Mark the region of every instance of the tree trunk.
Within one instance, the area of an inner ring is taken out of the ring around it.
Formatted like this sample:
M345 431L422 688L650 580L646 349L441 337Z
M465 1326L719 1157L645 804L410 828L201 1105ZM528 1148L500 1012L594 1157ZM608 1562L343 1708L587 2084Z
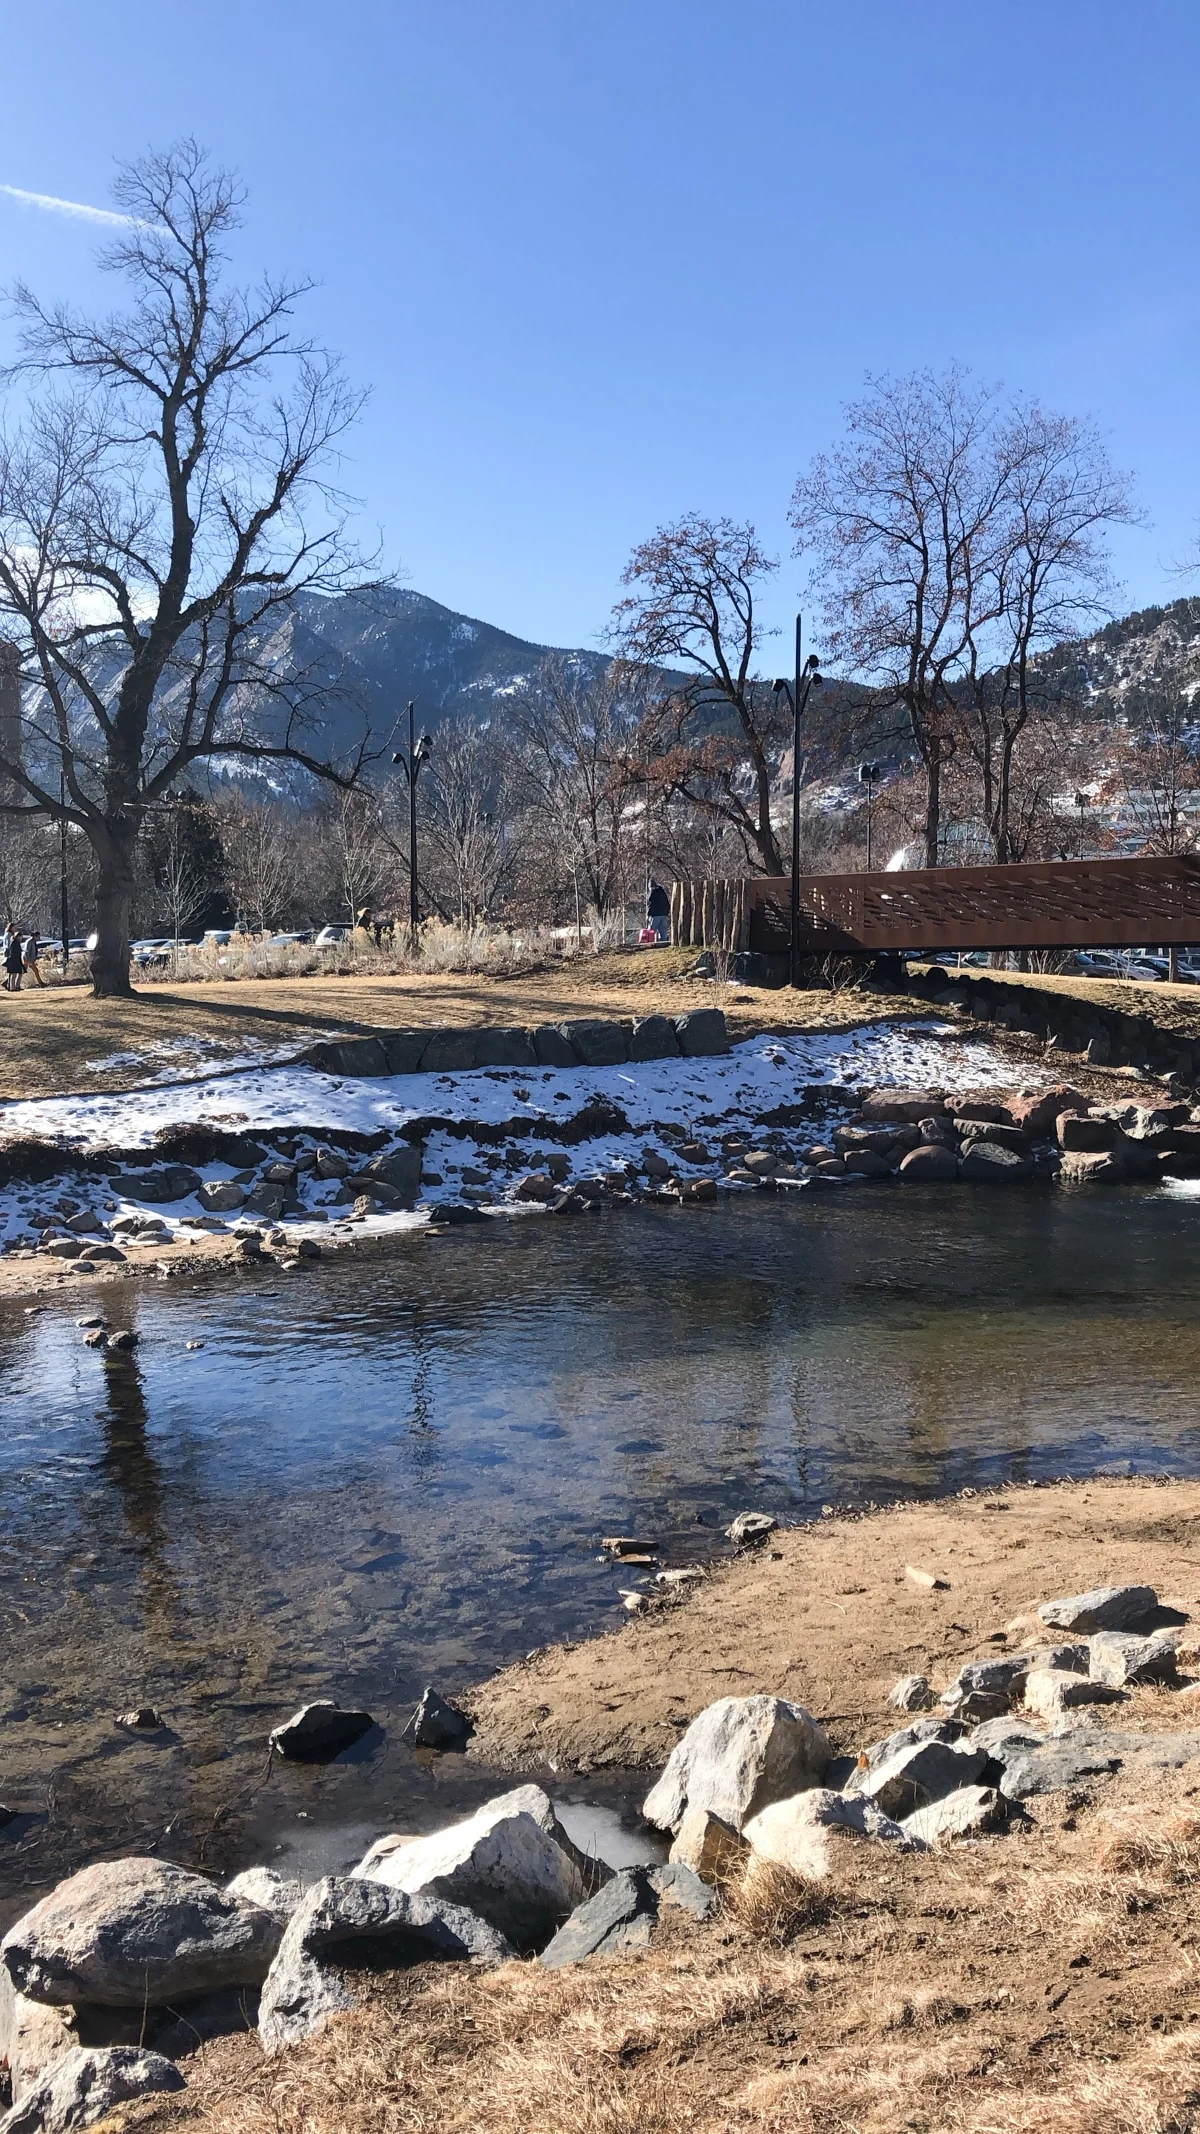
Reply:
M940 814L940 781L941 765L940 752L931 752L926 758L927 797L924 836L924 858L923 863L926 868L936 868L939 864Z
M99 855L97 890L97 946L92 956L91 969L94 998L131 997L133 992L130 980L130 915L135 888L134 865L134 841L131 835L127 841L112 841L104 854Z

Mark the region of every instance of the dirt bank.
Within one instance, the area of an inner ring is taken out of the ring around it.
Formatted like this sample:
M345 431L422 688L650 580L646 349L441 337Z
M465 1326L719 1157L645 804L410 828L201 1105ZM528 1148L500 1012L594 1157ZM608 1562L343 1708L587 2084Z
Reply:
M1163 1602L1200 1622L1200 1483L1098 1480L893 1507L863 1516L837 1515L773 1535L762 1553L714 1568L690 1598L588 1643L547 1650L495 1677L475 1692L476 1748L488 1761L524 1768L552 1761L562 1770L661 1765L683 1726L716 1697L770 1691L802 1702L820 1717L840 1749L856 1749L889 1729L888 1691L898 1676L917 1672L947 1680L967 1658L1020 1646L1029 1633L1014 1622L1045 1598L1109 1583L1153 1584ZM1129 1700L1137 1722L1186 1724L1178 1698L1141 1688ZM944 1590L918 1588L905 1574L909 1564L946 1578Z

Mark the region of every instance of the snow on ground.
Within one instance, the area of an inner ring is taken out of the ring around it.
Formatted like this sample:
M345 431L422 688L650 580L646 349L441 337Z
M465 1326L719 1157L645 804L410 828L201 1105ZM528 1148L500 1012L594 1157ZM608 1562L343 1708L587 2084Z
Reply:
M237 1051L220 1039L189 1036L146 1043L139 1051L114 1052L102 1058L84 1062L87 1073L99 1076L129 1070L138 1070L158 1062L159 1071L148 1078L151 1085L178 1080L182 1073L203 1074L205 1068L225 1074L286 1060L294 1055L294 1045L273 1045L265 1040L246 1039Z
M294 1065L229 1073L181 1086L161 1082L134 1092L12 1101L0 1105L0 1136L36 1136L75 1146L147 1147L165 1125L195 1123L258 1131L399 1130L415 1117L528 1122L535 1132L522 1145L526 1168L534 1168L537 1122L570 1118L593 1099L606 1098L626 1114L642 1147L660 1123L697 1132L754 1131L758 1115L797 1101L804 1089L827 1088L834 1108L853 1109L853 1092L871 1086L954 1089L1011 1086L1017 1078L1012 1061L987 1041L964 1041L953 1026L929 1019L870 1024L846 1033L763 1036L738 1044L728 1055L602 1068L495 1070L345 1080ZM481 1153L466 1139L435 1130L426 1143L425 1170L443 1179L425 1192L425 1203L464 1198L463 1167L477 1168ZM111 1220L119 1213L161 1214L169 1233L203 1212L195 1200L153 1207L113 1198L111 1185L71 1181L71 1193ZM0 1196L0 1240L29 1232L29 1212L53 1206L56 1187L14 1187ZM630 1137L610 1134L571 1149L572 1172L579 1177L620 1166L630 1154ZM336 1182L305 1183L306 1215L288 1221L297 1236L345 1213L333 1206ZM409 1227L427 1218L421 1211L368 1217L367 1231ZM206 1182L232 1178L232 1166L216 1163L201 1169ZM1023 1065L1020 1080L1047 1081L1048 1075ZM489 1206L491 1195L474 1182L466 1192ZM505 1212L537 1212L505 1202ZM503 1172L496 1179L497 1193L509 1180Z

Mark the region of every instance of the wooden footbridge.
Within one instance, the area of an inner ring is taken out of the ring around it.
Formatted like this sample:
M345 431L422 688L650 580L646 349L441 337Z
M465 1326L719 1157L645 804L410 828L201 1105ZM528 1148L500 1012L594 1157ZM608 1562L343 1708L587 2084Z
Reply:
M801 877L799 956L892 951L1070 949L1200 945L1200 856L1182 855L945 868ZM671 942L676 945L787 954L790 946L790 876L675 882L671 896Z

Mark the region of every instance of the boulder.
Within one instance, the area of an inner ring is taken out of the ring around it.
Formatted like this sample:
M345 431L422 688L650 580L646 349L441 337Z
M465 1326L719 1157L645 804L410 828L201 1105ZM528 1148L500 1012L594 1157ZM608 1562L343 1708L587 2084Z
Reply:
M538 1945L586 1897L599 1872L574 1846L558 1822L548 1796L536 1785L524 1785L490 1801L467 1819L399 1847L382 1858L373 1848L354 1873L411 1895L421 1894L434 1901L468 1906L519 1946Z
M563 1032L571 1044L578 1062L589 1067L605 1067L624 1063L629 1057L630 1029L622 1023L600 1018L579 1018L562 1024Z
M884 1178L891 1175L891 1165L886 1158L868 1149L846 1149L843 1159L847 1171L870 1179Z
M464 1749L470 1730L470 1723L464 1714L442 1697L432 1685L427 1685L410 1722L414 1745L440 1750Z
M658 1827L678 1831L688 1808L706 1808L740 1832L746 1819L770 1803L819 1784L832 1750L823 1729L802 1706L770 1695L718 1699L695 1719L675 1747L662 1774L642 1805L645 1818Z
M973 1721L984 1721L1001 1715L1021 1692L1031 1665L1035 1664L1028 1655L1006 1655L985 1661L969 1663L960 1669L939 1699L942 1708L956 1717Z
M707 1920L718 1908L719 1900L715 1890L710 1887L684 1862L672 1860L649 1869L648 1881L660 1899L678 1905L698 1920Z
M1114 1688L1141 1682L1174 1682L1177 1676L1177 1650L1174 1635L1165 1632L1144 1636L1118 1631L1101 1631L1091 1637L1088 1658L1089 1673L1092 1680Z
M1125 1174L1123 1165L1117 1152L1095 1153L1074 1152L1064 1154L1059 1172L1059 1181L1063 1186L1080 1187L1099 1185L1115 1185L1123 1182Z
M374 1156L364 1167L358 1178L369 1191L371 1180L386 1185L399 1197L399 1204L408 1207L413 1205L420 1191L422 1162L422 1149L405 1144Z
M680 1053L688 1058L728 1054L730 1046L724 1012L716 1008L703 1008L690 1011L676 1018L674 1025Z
M227 1212L241 1208L245 1204L247 1197L246 1189L232 1180L204 1183L199 1190L198 1197L203 1208L209 1212Z
M244 1205L247 1214L264 1218L269 1221L277 1221L284 1211L285 1191L283 1187L264 1180L256 1184L247 1195Z
M1069 1110L1059 1115L1056 1122L1056 1132L1059 1145L1065 1153L1106 1153L1114 1148L1117 1136L1117 1128L1112 1120Z
M1085 1634L1106 1630L1128 1630L1134 1628L1158 1608L1158 1596L1154 1589L1146 1585L1103 1586L1074 1596L1049 1600L1037 1606L1037 1614L1042 1623L1050 1627Z
M907 1852L917 1849L916 1841L871 1798L818 1787L769 1805L747 1820L743 1832L755 1858L776 1863L805 1879L822 1879L830 1870L830 1832L886 1841Z
M750 1511L736 1516L726 1531L726 1536L737 1549L760 1546L769 1534L777 1530L778 1522L772 1515Z
M1032 1144L1024 1132L1004 1122L982 1123L968 1121L961 1123L960 1139L963 1153L977 1142L1009 1149L1028 1161L1032 1161Z
M290 1719L273 1729L269 1736L270 1747L286 1759L307 1761L328 1761L362 1737L375 1723L371 1715L363 1711L343 1710L331 1700L318 1700L297 1710Z
M684 1813L670 1850L670 1862L687 1867L706 1884L719 1888L732 1880L748 1858L749 1846L741 1834L720 1817L701 1807L689 1808Z
M164 2056L134 2047L117 2046L92 2050L76 2047L57 2060L0 2121L0 2134L72 2134L105 2121L119 2105L147 2094L178 2091L186 2085L178 2068Z
M863 1119L869 1122L891 1122L920 1124L925 1118L937 1117L945 1113L947 1107L942 1097L934 1092L881 1088L867 1091L860 1106Z
M421 1056L421 1071L425 1073L451 1073L472 1070L476 1064L475 1031L452 1027L436 1029L428 1034Z
M199 1193L203 1182L198 1172L185 1165L169 1165L163 1168L120 1174L111 1181L112 1190L121 1197L137 1201L157 1204L173 1202Z
M350 1170L350 1160L343 1154L325 1147L319 1147L316 1152L315 1165L316 1176L323 1181L344 1179Z
M578 1062L573 1046L563 1030L557 1025L548 1024L535 1027L531 1035L538 1065L553 1069L576 1068Z
M522 1070L533 1068L539 1063L531 1034L527 1029L517 1026L495 1026L475 1031L475 1058L477 1067L499 1069L504 1068Z
M1060 1084L1049 1090L1023 1090L1005 1101L1004 1111L1009 1123L1021 1129L1033 1141L1043 1140L1054 1134L1057 1119L1064 1111L1085 1114L1089 1108L1087 1098L1069 1085Z
M986 1752L970 1745L928 1739L908 1744L873 1767L856 1773L852 1785L854 1792L868 1795L886 1815L900 1818L978 1779L987 1761Z
M381 1034L379 1041L383 1050L387 1075L392 1076L411 1074L419 1071L423 1052L428 1039L428 1032L424 1030L392 1030Z
M305 1886L300 1880L284 1876L268 1866L256 1866L241 1872L225 1884L224 1894L229 1899L254 1905L272 1916L282 1925L286 1924L303 1899Z
M1057 1719L1070 1708L1107 1701L1115 1692L1085 1675L1054 1669L1035 1668L1029 1674L1024 1684L1023 1699L1026 1710L1045 1719Z
M674 1025L666 1016L656 1014L635 1020L629 1047L629 1060L634 1062L655 1060L679 1056L680 1048Z
M298 1056L298 1063L333 1076L352 1078L383 1076L390 1072L384 1045L378 1038L365 1038L318 1041Z
M931 1802L906 1817L902 1827L909 1837L931 1846L943 1839L980 1835L1003 1826L1007 1819L1009 1805L1004 1796L993 1787L971 1784Z
M612 1955L644 1947L649 1941L658 1914L658 1898L644 1867L620 1870L598 1891L576 1908L541 1953L540 1962L547 1968L556 1969L585 1960L594 1955Z
M1000 1789L1009 1801L1018 1801L1074 1786L1083 1778L1110 1774L1120 1768L1122 1757L1108 1743L1076 1739L1070 1735L1038 1738L1015 1730L987 1745L989 1757L1001 1766Z
M464 1907L421 1896L412 1896L367 1880L337 1877L315 1883L291 1919L263 1987L259 2012L259 2038L269 2054L311 2035L332 2016L355 2006L353 1991L339 1972L354 1965L355 1953L369 1967L403 1968L427 1960L452 1960L495 1965L514 1954L503 1935Z
M1021 1182L1032 1175L1033 1165L1030 1156L1019 1154L1016 1149L1003 1146L989 1140L971 1139L965 1146L959 1161L959 1178L965 1182L1007 1185Z
M898 1679L890 1691L888 1701L893 1708L904 1713L928 1710L934 1702L934 1694L928 1679L922 1675L910 1675Z
M956 1183L958 1176L958 1158L953 1148L931 1142L909 1152L901 1161L899 1175L905 1183Z
M228 1986L261 1984L278 1946L281 1928L269 1912L230 1897L196 1874L154 1859L134 1858L96 1864L67 1879L16 1922L0 1944L0 1955L19 1994L57 2007L92 2002L107 2007L141 2007L177 2002Z

